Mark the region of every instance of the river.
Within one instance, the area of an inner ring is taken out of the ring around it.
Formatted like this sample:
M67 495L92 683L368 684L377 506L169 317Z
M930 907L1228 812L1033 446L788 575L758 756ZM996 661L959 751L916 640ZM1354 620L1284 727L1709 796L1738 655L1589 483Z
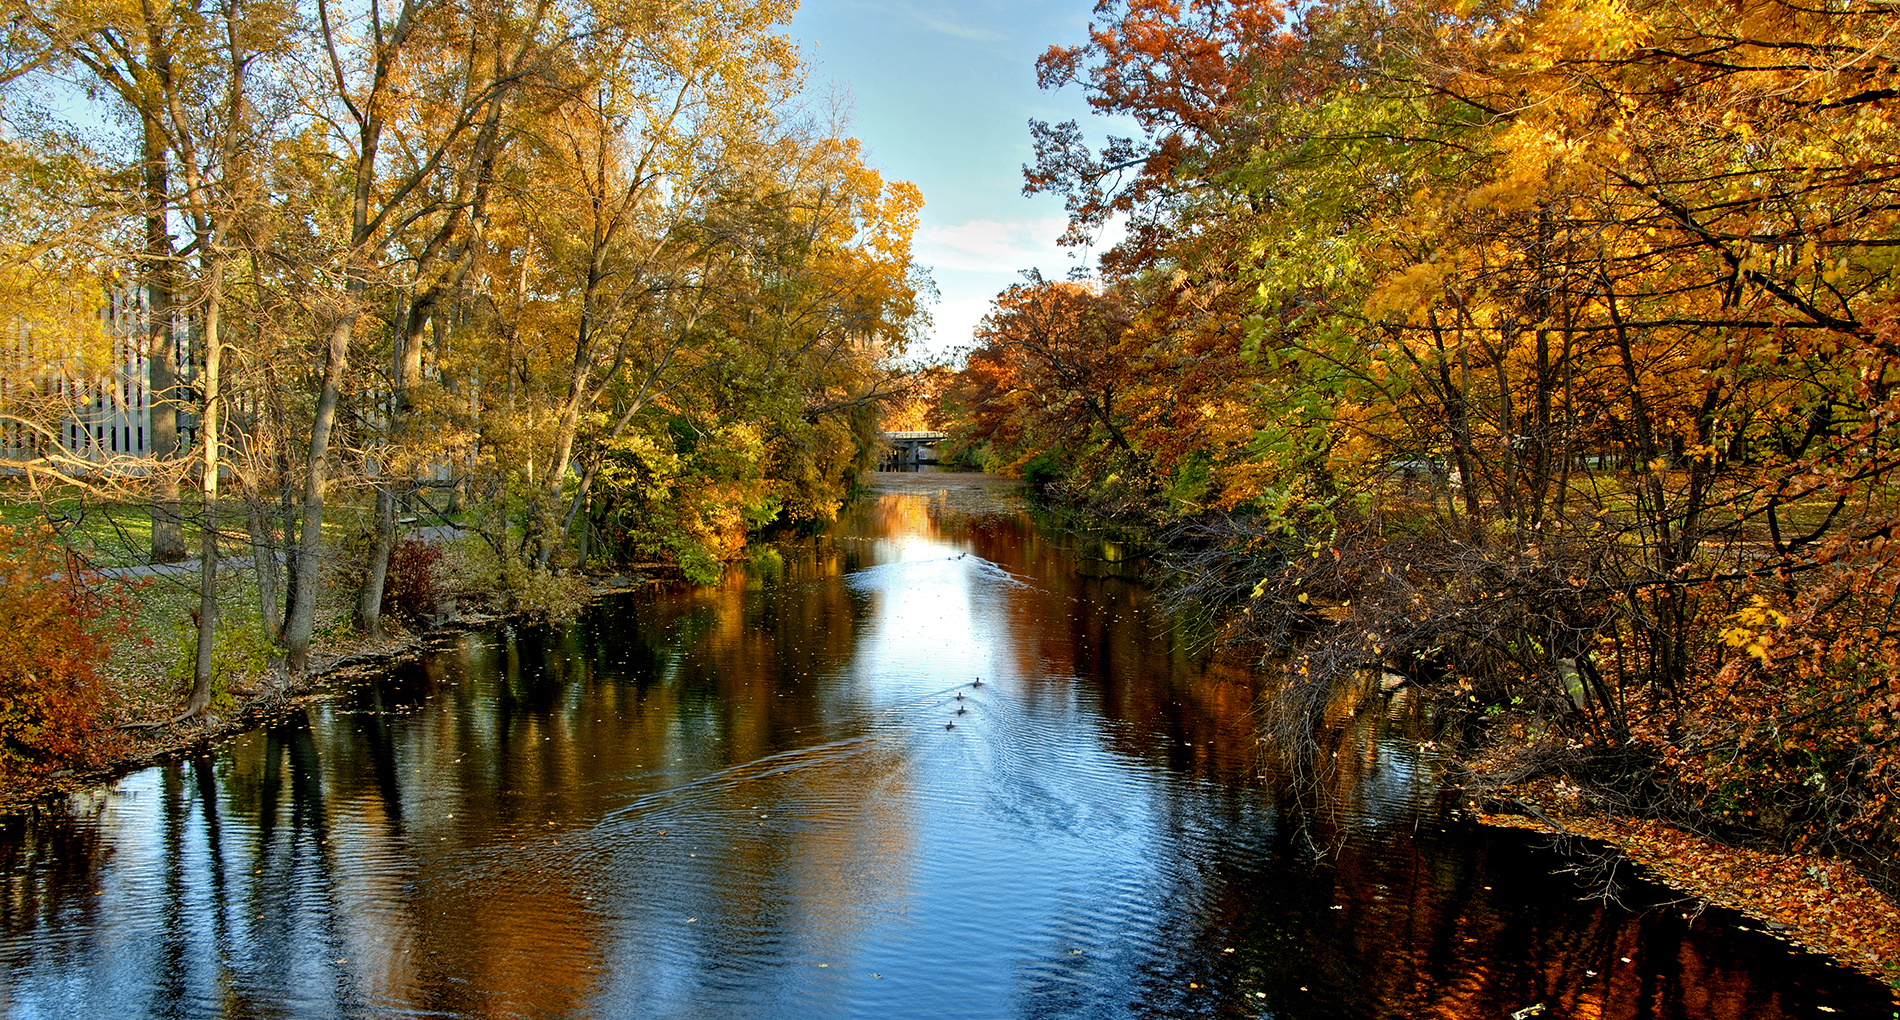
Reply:
M1607 859L1560 855L1540 837L1457 821L1425 742L1431 720L1406 694L1341 704L1318 761L1294 777L1268 765L1257 738L1262 677L1211 654L1197 628L1160 617L1115 543L1041 527L1007 488L941 476L887 476L826 535L762 548L715 589L609 596L572 627L461 633L409 668L343 683L332 697L190 762L152 768L0 825L0 1015L21 1018L598 1017L602 1018L1445 1017L1653 1018L1883 1017L1893 1010L1884 990L1716 909L1698 912Z

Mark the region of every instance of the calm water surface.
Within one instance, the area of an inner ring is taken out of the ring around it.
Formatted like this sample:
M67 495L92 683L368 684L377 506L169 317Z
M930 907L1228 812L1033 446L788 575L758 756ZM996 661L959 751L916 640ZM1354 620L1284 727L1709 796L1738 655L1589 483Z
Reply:
M827 536L766 551L718 590L609 598L572 629L465 634L399 675L355 684L321 705L191 763L149 770L31 817L0 823L0 1013L13 1017L806 1017L949 1018L1068 1017L1500 1018L1542 1002L1546 1017L1890 1017L1880 988L1711 911L1691 920L1654 888L1627 884L1620 907L1580 898L1601 874L1577 878L1538 838L1450 822L1407 701L1341 705L1325 771L1303 793L1261 764L1254 676L1209 663L1195 639L1155 616L1109 544L1040 532L1001 489L899 478Z

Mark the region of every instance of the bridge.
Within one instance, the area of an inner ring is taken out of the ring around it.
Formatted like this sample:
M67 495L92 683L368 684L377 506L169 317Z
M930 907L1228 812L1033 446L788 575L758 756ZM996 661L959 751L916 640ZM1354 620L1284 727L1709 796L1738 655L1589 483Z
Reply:
M947 437L947 433L932 431L897 431L883 433L886 451L879 464L879 470L911 471L923 465L933 465L938 463L935 444Z

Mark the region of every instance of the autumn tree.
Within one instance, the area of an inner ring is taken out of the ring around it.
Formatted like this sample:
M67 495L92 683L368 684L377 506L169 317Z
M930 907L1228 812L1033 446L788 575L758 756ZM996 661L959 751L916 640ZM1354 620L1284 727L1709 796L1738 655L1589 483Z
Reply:
M1018 471L1039 458L1071 459L1101 453L1117 469L1141 475L1148 471L1146 454L1131 441L1127 392L1137 386L1138 365L1131 362L1126 347L1132 310L1121 296L1092 283L1047 281L1031 270L1024 281L1001 294L975 334L979 346L968 355L967 384L975 390L961 397L977 409L972 425L958 440L966 445L990 444L991 457Z
M901 387L896 365L921 313L909 248L920 198L909 184L888 183L861 162L855 142L795 130L758 140L749 158L728 163L702 206L676 228L697 261L694 279L673 296L691 315L680 319L670 361L605 395L613 412L593 436L569 504L570 515L593 498L592 526L615 548L677 557L704 578L743 544L747 533L773 521L808 524L831 519L876 447L877 410ZM591 486L598 477L607 489L594 499Z
M1671 762L1683 810L1733 810L1733 789L1775 790L1779 831L1825 840L1892 826L1884 743L1892 691L1882 677L1891 471L1893 62L1887 6L1618 4L1569 1L1422 5L1100 4L1086 44L1051 49L1039 66L1047 85L1079 84L1098 110L1133 117L1142 134L1090 148L1077 125L1037 126L1027 189L1065 195L1077 236L1125 214L1130 238L1102 260L1108 285L1134 304L1123 349L1147 369L1122 399L1131 443L1150 450L1176 492L1198 470L1197 497L1153 507L1187 528L1194 592L1234 611L1235 632L1306 649L1306 675L1348 682L1364 664L1449 683L1466 706L1532 704L1572 735L1632 761ZM1795 721L1827 730L1806 738L1849 784L1826 795L1790 783L1792 757L1772 734ZM1020 389L993 351L978 351L967 371L976 422L1007 420ZM1769 669L1788 669L1799 650L1831 665L1804 670L1800 696L1777 702ZM1197 414L1169 452L1158 426L1171 406Z
M15 135L0 140L0 214L19 226L0 242L0 314L13 324L12 334L0 346L0 454L10 472L30 489L58 489L96 450L70 450L62 433L74 404L114 362L115 349L105 310L108 293L120 283L107 259L116 235L112 218L97 211L109 189L110 165L102 155L72 137L51 133L35 137Z
M232 487L241 498L265 629L283 648L287 673L307 670L326 586L353 585L357 629L378 635L400 515L441 474L478 497L473 514L509 583L554 583L548 569L602 557L668 558L706 579L756 531L776 522L812 527L836 512L877 447L877 411L902 388L896 360L925 317L909 248L921 195L867 167L854 140L798 106L798 55L778 30L793 8L777 2L446 4L426 0L298 10L265 0L135 6L13 5L0 80L30 105L5 138L0 203L20 221L0 252L0 299L29 342L8 346L0 396L9 466L51 493L85 489L153 502L156 559L182 557L184 526L197 521L199 665L183 719L209 704L220 615L214 582L235 534ZM75 405L120 371L129 328L154 358L156 460L121 462L69 447ZM62 96L76 77L114 100L122 129L95 151L34 96ZM188 462L169 436L182 421L196 449Z
M300 254L321 259L307 279L314 286L306 298L320 332L322 374L301 456L301 516L285 631L287 662L294 672L306 668L322 576L324 511L330 473L331 447L359 326L376 292L392 243L412 230L452 236L466 224L466 210L443 210L444 191L430 187L437 174L451 170L464 143L499 145L494 112L545 59L550 5L490 5L473 11L446 4L406 3L389 12L376 2L360 12L343 12L319 3L316 36L302 72L312 129L322 126L328 148L315 155L329 165L321 177L330 187L310 194L303 221L318 228ZM391 161L385 145L409 157ZM373 610L362 622L376 626Z

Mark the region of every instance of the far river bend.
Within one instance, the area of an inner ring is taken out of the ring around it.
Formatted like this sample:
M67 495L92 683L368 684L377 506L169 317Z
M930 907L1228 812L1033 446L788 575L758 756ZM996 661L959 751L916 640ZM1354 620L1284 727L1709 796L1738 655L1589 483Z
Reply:
M1623 873L1622 905L1604 905L1539 837L1451 820L1411 701L1377 699L1339 719L1331 781L1301 796L1264 766L1255 733L1260 677L1211 662L1199 639L1161 618L1100 542L1041 532L1008 490L942 476L891 476L824 537L763 549L718 589L608 597L571 628L466 633L396 675L354 683L315 707L185 764L153 768L0 827L0 1015L17 1018L962 1018L1059 1017L1504 1018L1542 1003L1542 1018L1888 1018L1893 1006L1879 985L1787 947L1728 912L1691 910Z

